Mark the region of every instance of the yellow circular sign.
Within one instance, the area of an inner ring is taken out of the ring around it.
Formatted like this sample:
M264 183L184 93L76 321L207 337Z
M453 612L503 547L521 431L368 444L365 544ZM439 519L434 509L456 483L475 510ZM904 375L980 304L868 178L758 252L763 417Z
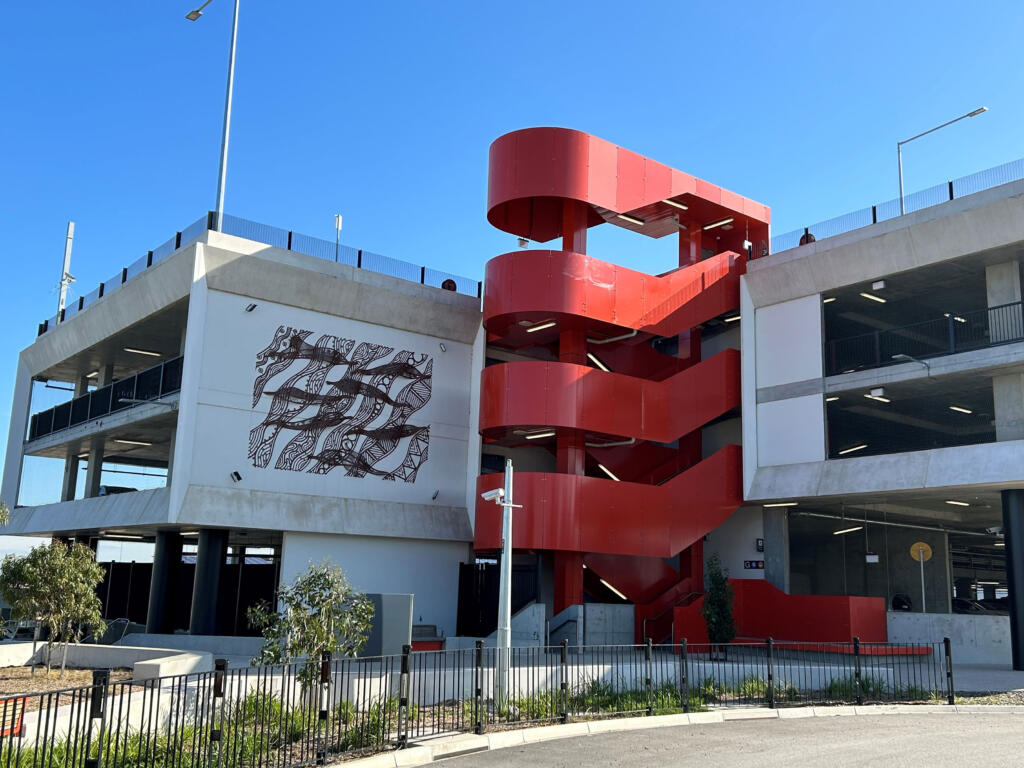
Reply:
M931 559L933 553L930 545L924 542L918 541L911 545L910 554L913 559L918 562L926 562Z

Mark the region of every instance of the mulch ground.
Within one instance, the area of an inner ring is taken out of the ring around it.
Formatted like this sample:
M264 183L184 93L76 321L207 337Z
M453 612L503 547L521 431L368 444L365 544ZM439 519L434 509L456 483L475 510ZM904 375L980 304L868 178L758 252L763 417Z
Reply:
M48 698L37 695L52 692L92 685L92 670L67 669L61 676L59 669L51 670L48 675L44 667L36 667L34 675L29 667L8 667L0 669L0 698L16 695L26 695L30 697L26 703L25 711L32 711L52 705ZM131 677L132 669L116 669L111 671L111 681L125 680Z

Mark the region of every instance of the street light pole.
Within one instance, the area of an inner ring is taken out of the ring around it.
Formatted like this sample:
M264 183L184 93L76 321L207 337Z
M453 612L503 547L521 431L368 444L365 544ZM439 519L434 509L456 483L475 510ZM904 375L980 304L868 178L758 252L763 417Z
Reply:
M499 665L499 702L504 703L509 697L508 683L509 679L511 636L511 597L512 551L513 467L511 458L505 460L504 491L501 504L502 508L502 550L499 589L499 609L496 641Z
M235 0L229 56L228 72L219 169L216 202L216 231L222 231L223 214L226 179L227 160L230 130L230 124L232 103L239 6L239 0ZM207 0L201 6L187 14L186 18L192 21L197 20L202 14L202 10L213 0Z
M914 136L906 140L897 142L899 189L900 215L905 213L903 185L903 179L902 158L901 151L902 145L919 138L934 132L966 118L974 117L988 110L984 106Z

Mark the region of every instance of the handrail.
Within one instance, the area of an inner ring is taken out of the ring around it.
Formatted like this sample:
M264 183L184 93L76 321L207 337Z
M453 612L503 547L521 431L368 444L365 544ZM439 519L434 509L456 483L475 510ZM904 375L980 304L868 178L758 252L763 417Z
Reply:
M220 232L252 240L283 249L349 265L355 267L480 298L482 294L482 282L406 262L359 249L339 245L334 242L224 214ZM39 324L37 335L42 335L86 307L105 297L139 274L179 249L195 240L208 230L216 230L215 212L205 215L180 231L163 244L122 269L91 292L70 303L63 311Z
M826 375L831 375L899 363L903 356L922 358L934 357L1024 340L1024 304L1019 301L991 307L963 312L953 312L928 320L827 341L824 345Z
M167 395L180 391L184 356L178 356L50 408L32 415L29 425L28 440L34 440L76 426L117 411L126 410L140 404L157 401Z
M705 594L703 591L691 591L672 603L658 614L652 617L645 617L642 621L641 633L643 641L648 638L646 628L648 621L654 622L663 617L671 611L678 607L684 602L695 596L701 596ZM673 622L673 631L674 629L674 620Z

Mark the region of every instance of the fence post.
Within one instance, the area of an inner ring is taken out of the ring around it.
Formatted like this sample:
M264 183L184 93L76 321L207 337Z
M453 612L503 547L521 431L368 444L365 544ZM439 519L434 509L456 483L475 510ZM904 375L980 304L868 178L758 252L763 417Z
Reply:
M859 637L853 637L854 671L856 705L863 705L863 696L862 673L860 650L860 641Z
M955 692L953 674L951 647L951 639L945 636L943 640L946 666L947 692L947 702L950 706L955 704Z
M357 268L362 268L362 251L360 248L357 252Z
M482 709L482 693L483 641L477 640L475 643L475 666L474 670L475 684L473 712L474 722L474 733L479 734L483 734Z
M426 267L425 266L421 266L420 271L420 280L421 284L425 284L425 271Z
M85 768L100 768L103 750L104 730L107 693L110 673L109 669L93 670L89 710L88 736L86 747ZM92 731L97 721L99 722L96 743L95 757L92 756Z
M291 251L292 247L293 231L289 230L287 236L287 250Z
M560 709L561 721L563 724L568 722L568 638L563 638L561 643L560 664Z
M331 651L322 651L319 672L320 694L317 733L316 760L317 765L326 765L326 731L329 727L329 710L331 698L330 691L331 676L330 672L332 656Z
M213 699L210 708L209 750L210 754L209 765L214 766L219 766L221 761L222 728L217 727L217 716L218 708L223 715L223 702L227 664L227 659L214 659Z
M647 637L645 647L645 687L647 703L646 714L649 716L653 715L653 690L652 667L653 654L652 639Z
M207 229L216 231L217 228L216 223L216 211L208 211L207 216Z
M871 208L872 212L872 224L877 223L877 206L873 204Z
M406 749L408 741L408 717L410 660L411 646L405 643L402 648L400 675L399 703L397 729L398 733L397 737L398 749Z
M954 190L953 181L948 181L948 189L949 199L951 202L954 198Z
M147 268L152 266L153 260L153 251L151 250L147 252L147 257L146 255L147 261L146 266Z
M178 231L175 236L175 251L181 247L181 240L182 232Z
M765 641L766 646L767 668L767 689L766 694L768 708L775 708L774 661L773 654L773 641L771 637L767 637Z
M687 642L686 638L681 638L680 643L680 684L682 696L682 708L684 713L690 712L689 695L688 668L687 651Z

